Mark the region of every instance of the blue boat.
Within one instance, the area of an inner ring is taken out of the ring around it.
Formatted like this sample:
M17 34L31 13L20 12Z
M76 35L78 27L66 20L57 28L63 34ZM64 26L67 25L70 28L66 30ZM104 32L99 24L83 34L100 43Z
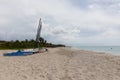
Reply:
M16 52L8 53L2 54L5 56L23 56L32 55L34 53L32 52L25 52L23 51L19 50Z
M29 52L25 51L18 50L17 52L6 53L2 55L5 56L25 56L33 54L40 52L38 51L27 51ZM38 28L37 30L36 41L39 49L39 43L40 41L39 40L42 26L41 18L40 17Z

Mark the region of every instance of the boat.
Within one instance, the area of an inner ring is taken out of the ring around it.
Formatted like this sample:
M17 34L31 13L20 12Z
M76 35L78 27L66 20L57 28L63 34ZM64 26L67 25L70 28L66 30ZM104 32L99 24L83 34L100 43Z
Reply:
M27 52L19 50L16 52L6 53L2 55L7 56L23 56L32 55L34 53L32 52Z
M37 32L35 45L37 42L38 49L35 49L31 51L26 51L18 50L17 52L5 53L4 52L3 56L24 56L31 55L37 53L41 52L40 51L39 47L39 43L40 41L39 40L42 26L41 18L40 18L38 27Z

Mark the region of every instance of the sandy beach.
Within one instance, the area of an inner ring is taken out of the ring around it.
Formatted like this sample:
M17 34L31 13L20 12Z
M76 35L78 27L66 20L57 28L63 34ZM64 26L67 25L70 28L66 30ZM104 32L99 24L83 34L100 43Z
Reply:
M120 80L120 56L117 56L109 54L98 52L86 51L82 50L78 50L66 47L67 48L49 48L47 52L31 55L26 56L22 56L8 57L3 56L3 53L10 52L12 52L12 50L0 50L0 80Z

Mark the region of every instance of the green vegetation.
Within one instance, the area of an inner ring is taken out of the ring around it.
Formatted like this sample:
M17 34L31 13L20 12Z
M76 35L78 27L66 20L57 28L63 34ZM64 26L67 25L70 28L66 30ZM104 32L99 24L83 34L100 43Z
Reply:
M20 40L12 41L0 41L0 49L19 49L32 48L37 48L38 47L38 43L34 40L33 39L29 40L25 39L27 40L19 41ZM65 45L57 44L47 43L46 39L45 41L44 38L40 37L39 42L40 40L39 45L40 49L42 47L65 47Z

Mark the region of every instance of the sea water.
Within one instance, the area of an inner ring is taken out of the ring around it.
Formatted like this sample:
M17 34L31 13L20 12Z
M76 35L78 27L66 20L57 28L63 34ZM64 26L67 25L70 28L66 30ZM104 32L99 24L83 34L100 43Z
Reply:
M82 50L88 50L92 51L103 52L117 55L120 55L120 46L78 46L74 48L78 48Z

